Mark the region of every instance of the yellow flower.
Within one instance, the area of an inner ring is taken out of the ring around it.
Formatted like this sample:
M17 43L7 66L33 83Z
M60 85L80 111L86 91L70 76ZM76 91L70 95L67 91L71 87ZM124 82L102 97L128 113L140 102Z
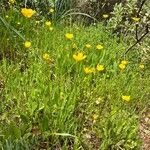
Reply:
M121 64L127 65L128 63L128 61L124 60L120 62L122 63Z
M107 14L103 14L103 18L106 19L110 16Z
M45 24L47 26L51 26L52 23L50 21L46 21Z
M43 59L45 60L49 60L50 58L49 54L45 53L44 55L43 53Z
M90 48L93 47L89 44L86 44L85 46L86 48Z
M130 96L124 95L122 96L122 100L129 102L130 100Z
M99 44L100 45L98 45L95 47L99 50L103 49L103 46Z
M72 40L71 39L73 38L73 34L71 33L66 33L65 35L66 39Z
M50 13L53 13L54 11L53 7L52 9L51 7L49 10Z
M119 63L119 67L122 71L123 70L126 68L126 65L121 63L120 65Z
M97 71L103 71L104 70L104 66L99 64L96 66Z
M4 17L9 18L9 16L7 15Z
M9 0L9 4L14 4L15 2L15 0Z
M44 55L43 53L43 60L47 62L48 63L53 63L53 60L51 59L49 54L45 53Z
M27 41L24 43L25 48L29 48L31 46L31 42Z
M144 67L144 64L140 64L139 67L139 68L144 69L145 65Z
M95 68L86 67L85 66L84 71L86 74L94 73L95 72Z
M73 58L78 62L79 62L85 59L86 57L86 55L85 55L81 52L78 53L73 55Z
M26 18L30 18L37 12L34 10L26 8L22 8L21 11L22 15L26 17Z
M133 20L137 22L141 21L140 20L140 18L138 17L132 17Z
M44 55L43 53L43 59L46 61L50 60L50 58L49 54L45 53Z

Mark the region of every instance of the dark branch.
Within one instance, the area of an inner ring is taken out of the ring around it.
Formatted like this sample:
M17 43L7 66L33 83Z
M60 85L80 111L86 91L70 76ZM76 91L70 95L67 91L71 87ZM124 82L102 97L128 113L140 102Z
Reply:
M137 17L141 16L140 15L140 11L141 12L143 6L147 0L143 0L137 13Z
M140 5L139 9L137 13L137 17L140 17L140 13L144 4L145 4L146 0L143 0L141 4ZM138 29L139 25L137 23L136 25L136 39L138 42Z
M140 42L141 42L141 41L149 32L149 27L147 23L146 27L145 34L144 34L131 46L126 50L125 55L136 45Z
M138 42L138 24L136 24L136 39Z
M137 23L136 26L136 31L135 35L136 33L135 37L136 35L135 39L136 37L136 42L126 50L125 55L136 45L141 42L141 41L149 32L149 28L148 24L146 25L145 34L143 34L139 39L138 34L138 29L139 25ZM143 0L141 4L137 13L137 17L140 17L140 13L142 9L143 6L147 0Z

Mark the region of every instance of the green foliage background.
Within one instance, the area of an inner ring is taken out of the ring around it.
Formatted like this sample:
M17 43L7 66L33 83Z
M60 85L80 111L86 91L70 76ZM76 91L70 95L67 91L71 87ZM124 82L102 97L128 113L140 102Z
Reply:
M135 22L131 21L127 22L130 26L126 26L128 30L121 30L120 34L125 32L130 33L125 39L124 34L119 36L112 32L123 24L122 20L122 16L128 7L124 7L120 4L115 6L112 16L106 20L104 19L99 23L95 22L87 27L81 22L74 22L74 17L75 10L70 8L69 2L61 1L63 6L54 5L43 3L39 1L35 7L37 14L29 19L21 15L19 6L24 7L24 2L9 6L9 9L1 9L0 36L1 37L0 44L1 49L0 52L0 115L0 145L1 149L19 149L55 149L59 148L65 150L70 148L75 149L96 149L104 150L111 149L139 149L141 142L138 134L139 128L139 117L142 113L149 105L149 93L150 89L149 84L149 59L147 50L149 47L149 40L147 37L142 45L138 45L131 50L127 55L123 55L125 51L135 40ZM98 72L90 74L85 74L84 67L96 67L97 64L102 64L106 69L102 72ZM87 57L83 62L76 63L72 56L78 51L83 52ZM122 60L127 60L128 64L124 70L120 70L119 65ZM42 58L45 53L49 55L52 60L50 64ZM64 38L66 33L73 33L74 37L71 41ZM127 102L122 100L122 95L131 95L131 101ZM55 13L46 15L44 13L54 6ZM31 46L28 50L24 46L25 41L31 41ZM45 22L50 20L52 23L53 30L46 26ZM144 16L138 26L148 24L148 20L144 21ZM101 50L95 49L97 44L102 44L105 48ZM145 65L144 69L139 68L140 63ZM73 13L68 18L64 17L68 13ZM86 44L92 45L91 49L86 48ZM134 4L130 4L132 10ZM34 9L34 4L28 4L31 5ZM96 114L96 119L93 118Z

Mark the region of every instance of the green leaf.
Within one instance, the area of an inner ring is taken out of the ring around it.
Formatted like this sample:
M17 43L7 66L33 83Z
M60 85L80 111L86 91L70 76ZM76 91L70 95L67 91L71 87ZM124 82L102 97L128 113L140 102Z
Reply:
M28 105L28 108L30 112L31 115L33 115L33 114L36 109L38 105L37 103L33 101L34 102L30 102Z
M21 136L21 131L17 125L13 122L9 124L5 131L6 132L6 136L9 137L9 136L13 138L14 139L19 139Z
M20 116L21 120L25 123L28 123L29 121L29 117L27 115L21 114Z
M49 121L49 120L47 116L45 114L43 118L41 121L41 126L43 131L47 131L49 128L49 123L48 125Z

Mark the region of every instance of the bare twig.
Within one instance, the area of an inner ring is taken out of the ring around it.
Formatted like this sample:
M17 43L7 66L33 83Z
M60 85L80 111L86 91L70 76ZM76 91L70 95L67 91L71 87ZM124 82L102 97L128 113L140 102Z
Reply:
M140 13L142 9L143 6L147 0L143 0L141 4L137 13L137 17L140 17ZM137 23L136 25L136 39L138 42L138 29L139 25Z
M136 45L140 42L141 42L141 41L149 32L149 27L147 23L145 33L131 46L126 50L125 55Z
M141 12L143 6L147 0L143 0L137 13L137 17L141 16L140 15L140 11Z
M136 24L136 39L138 42L138 24Z
M139 39L138 34L138 28L139 26L140 25L136 24L136 29L135 27L136 31L135 36L136 40L137 41L126 50L125 55L136 45L141 42L141 41L149 32L149 27L147 23L146 27L145 32ZM140 17L140 13L142 9L143 6L147 0L143 0L140 6L136 16L139 17Z

